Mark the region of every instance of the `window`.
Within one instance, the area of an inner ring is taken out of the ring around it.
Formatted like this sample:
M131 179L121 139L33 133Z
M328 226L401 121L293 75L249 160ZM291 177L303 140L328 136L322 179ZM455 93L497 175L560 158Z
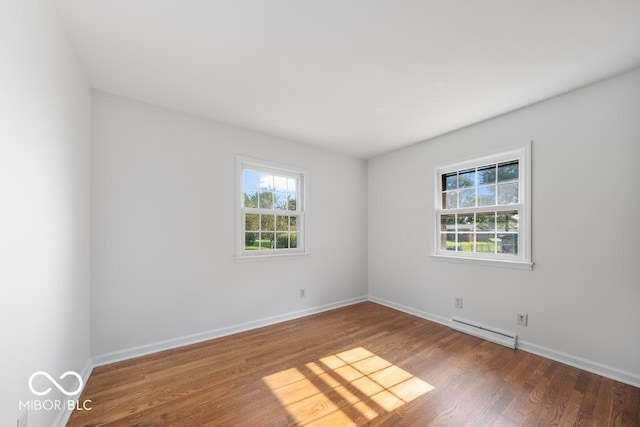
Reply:
M457 260L470 260L506 263L519 268L531 268L530 239L530 144L521 149L436 169L437 190L436 213L436 256Z
M304 172L261 161L239 158L238 162L239 180L239 220L237 250L237 255L241 257L305 253L305 229L304 192L305 176Z

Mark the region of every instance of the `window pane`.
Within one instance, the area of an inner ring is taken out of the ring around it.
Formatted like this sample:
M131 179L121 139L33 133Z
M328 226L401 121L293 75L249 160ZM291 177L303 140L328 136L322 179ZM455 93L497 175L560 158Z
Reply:
M259 175L258 173L258 187L262 190L272 190L274 186L273 183L273 175L269 174L260 173Z
M518 231L519 227L519 221L518 210L512 211L497 212L497 230L500 231L509 232Z
M452 172L454 173L449 173L442 176L443 181L442 185L442 189L444 190L448 190L457 189L457 172Z
M477 174L477 185L492 184L496 182L496 168L495 164L490 166L486 166L478 169Z
M279 231L288 231L289 229L289 217L285 216L277 216L276 219L276 230Z
M491 206L496 204L496 187L497 186L493 185L478 187L478 206Z
M476 252L483 253L495 253L496 249L496 241L494 233L476 233Z
M244 207L253 208L257 208L258 206L258 195L257 191L248 190L244 190Z
M474 214L458 214L457 219L457 232L474 232Z
M258 245L257 241L259 233L250 232L246 232L248 233L245 233L245 249L248 250L256 250L258 249Z
M459 206L460 208L471 207L476 207L476 192L475 188L471 188L473 189L460 190L459 195L460 195Z
M495 230L495 213L493 212L491 213L480 213L476 214L476 230L480 232L486 231L491 231Z
M518 204L519 199L518 196L518 182L512 182L514 183L502 184L498 185L498 205Z
M503 182L508 181L517 180L519 176L519 161L514 161L512 162L503 163L498 165L498 182Z
M287 204L288 210L297 210L297 195L298 194L289 192L287 195Z
M441 191L440 200L435 208L436 220L436 231L439 239L437 253L448 251L452 256L459 251L464 258L520 260L523 252L518 249L519 232L529 231L523 216L522 231L519 225L519 211L524 207L526 192L527 176L520 177L520 162L526 159L527 147L517 150L466 162L462 167L454 165L442 167L439 178Z
M472 170L468 170L459 172L459 187L461 188L470 187L474 187L476 184L476 174L475 169L470 169Z
M470 233L458 233L458 251L469 252L474 252L474 234Z
M274 176L274 186L276 191L287 191L287 179L286 177L278 176Z
M273 193L271 192L260 192L259 195L259 207L261 208L272 209L273 207Z
M297 182L298 180L294 178L289 178L288 177L287 182L288 191L292 192L296 192L297 190Z
M518 255L518 234L499 234L499 238L498 253Z
M441 249L445 249L449 251L455 251L456 249L456 234L454 233L444 233L442 234L441 235Z
M262 232L261 234L261 238L260 249L263 250L273 249L275 246L275 242L274 233L272 232Z
M441 218L441 231L444 231L455 232L455 215L442 215Z
M275 245L276 243L276 249L284 249L289 248L289 233L276 233L276 240Z
M247 170L243 170L243 185L244 189L256 189L260 188L260 178L261 174Z
M273 231L275 228L275 219L274 215L262 215L261 218L261 231Z
M288 202L287 193L277 192L275 194L275 200L274 209L277 209L286 210L288 206Z
M443 205L445 209L453 209L457 208L457 191L448 191L444 193L443 194Z
M245 219L245 231L259 231L259 214L246 214Z
M304 214L302 209L304 205L302 186L304 174L293 171L272 172L268 166L254 165L245 163L241 172L241 218L240 231L245 240L244 247L245 251L260 250L267 252L298 247L299 222ZM241 249L243 242L239 242Z

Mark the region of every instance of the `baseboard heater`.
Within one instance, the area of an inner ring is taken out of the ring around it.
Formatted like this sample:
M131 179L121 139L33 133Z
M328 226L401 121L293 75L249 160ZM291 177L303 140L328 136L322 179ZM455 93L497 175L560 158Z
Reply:
M515 349L517 340L517 335L511 332L502 331L494 328L479 324L475 322L455 317L451 320L451 328L483 339Z

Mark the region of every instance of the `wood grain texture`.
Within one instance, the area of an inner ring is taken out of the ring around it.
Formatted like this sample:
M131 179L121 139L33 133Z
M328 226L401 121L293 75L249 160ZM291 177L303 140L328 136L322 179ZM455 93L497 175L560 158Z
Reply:
M218 339L96 368L89 379L80 400L92 399L92 411L74 411L67 426L349 426L374 425L397 426L528 426L546 425L577 426L640 426L640 389L528 353L503 347L374 303L367 302Z

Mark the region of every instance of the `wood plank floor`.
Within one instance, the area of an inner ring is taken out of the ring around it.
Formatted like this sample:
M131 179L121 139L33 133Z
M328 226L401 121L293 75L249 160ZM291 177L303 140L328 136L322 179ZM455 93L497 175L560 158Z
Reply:
M510 349L454 331L444 326L372 303L367 302L235 335L96 368L89 379L80 400L92 399L92 411L74 411L68 426L353 426L369 425L408 426L526 426L530 425L623 426L640 426L640 389L524 352Z

